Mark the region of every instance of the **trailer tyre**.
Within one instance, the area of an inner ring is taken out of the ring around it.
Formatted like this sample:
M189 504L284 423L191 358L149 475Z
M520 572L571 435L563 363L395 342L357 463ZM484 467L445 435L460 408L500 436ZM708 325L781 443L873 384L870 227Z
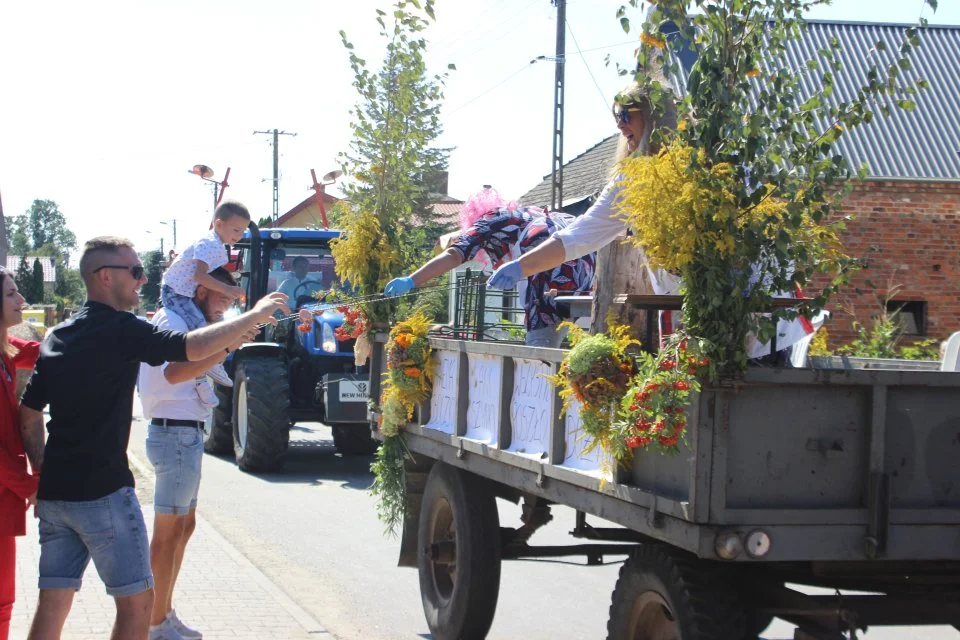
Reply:
M283 361L274 357L247 357L237 364L234 377L233 412L233 437L236 460L241 470L251 472L276 471L282 466L282 460L289 444L290 416L290 388L287 367Z
M432 637L436 640L471 640L485 638L491 626L497 605L500 577L500 544L499 519L494 496L487 480L442 463L436 463L429 474L423 496L418 529L418 560L421 597L425 615Z
M337 451L343 455L369 456L376 452L379 442L371 436L369 424L335 424L331 427L334 445Z
M717 569L709 564L660 544L641 544L622 567L613 593L608 624L608 640L634 640L644 638L669 638L679 640L727 640L744 637L743 611L738 601L736 591Z
M233 404L233 393L231 388L215 384L214 387L219 403L211 412L212 416L204 431L204 450L208 453L218 455L230 454L233 450L233 428L231 423Z

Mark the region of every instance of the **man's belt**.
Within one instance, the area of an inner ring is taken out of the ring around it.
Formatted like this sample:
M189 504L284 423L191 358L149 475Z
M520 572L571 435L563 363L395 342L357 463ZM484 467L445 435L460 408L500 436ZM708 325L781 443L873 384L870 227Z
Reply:
M150 421L152 425L171 427L191 427L201 429L205 429L205 422L203 421L180 419L154 418Z

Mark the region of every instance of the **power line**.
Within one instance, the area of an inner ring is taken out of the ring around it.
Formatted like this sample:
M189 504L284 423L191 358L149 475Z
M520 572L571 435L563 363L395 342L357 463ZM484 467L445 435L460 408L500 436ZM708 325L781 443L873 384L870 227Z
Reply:
M445 55L455 63L461 64L473 58L480 53L490 49L493 44L498 42L524 25L525 21L520 18L541 0L531 0L528 4L505 20L481 33L480 37L476 39L476 43L462 44L452 50L452 54ZM497 30L501 30L499 35L491 40L486 40L487 35ZM461 59L455 59L460 54L465 54Z
M573 40L578 53L580 56L593 82L597 89L605 108L609 108L609 104L607 102L604 94L593 74L591 69L579 47L577 40L569 22L570 21L566 21L566 26Z
M462 109L470 104L486 95L502 85L534 64L537 60L532 60L516 71L512 73L504 79L491 87L462 104L448 112L447 115L451 115Z

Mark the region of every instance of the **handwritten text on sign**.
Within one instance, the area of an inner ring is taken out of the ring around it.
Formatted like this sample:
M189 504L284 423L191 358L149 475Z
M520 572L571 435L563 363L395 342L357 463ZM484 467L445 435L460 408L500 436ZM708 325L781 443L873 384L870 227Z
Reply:
M497 445L498 426L500 418L501 397L500 390L502 375L502 361L500 357L475 354L469 354L469 400L466 424L466 437L482 441L493 445Z
M435 351L432 356L435 360L435 370L430 409L430 421L425 427L451 434L456 432L458 386L459 360L459 353L446 351Z
M530 454L543 453L548 452L551 420L550 411L554 389L544 376L552 373L550 365L541 361L515 358L514 387L510 407L510 412L512 435L510 450Z

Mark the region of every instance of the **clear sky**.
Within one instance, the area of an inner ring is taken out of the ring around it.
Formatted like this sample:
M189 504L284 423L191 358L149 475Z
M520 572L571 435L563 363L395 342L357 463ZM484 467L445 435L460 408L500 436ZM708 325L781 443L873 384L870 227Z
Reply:
M270 215L272 158L269 138L251 132L276 128L299 134L280 137L280 214L310 195L310 168L321 175L337 166L337 154L349 145L348 111L356 102L350 68L337 31L344 28L362 56L375 66L382 52L373 10L387 2L311 0L87 0L4 0L0 5L0 188L6 216L21 214L36 197L57 201L80 241L106 233L128 236L143 250L173 243L171 229L160 222L177 220L179 247L206 231L212 209L211 187L186 171L197 162L213 167L218 178L231 166L229 196L247 203L256 218ZM554 65L530 60L555 53L556 16L550 0L437 0L437 23L428 30L429 59L435 72L456 63L447 85L441 144L455 148L450 161L450 194L463 199L486 183L495 185L506 197L517 197L534 186L550 171ZM604 57L629 65L638 34L624 34L615 16L620 0L568 0L565 157L567 161L615 131L607 104L624 82ZM913 23L922 12L932 23L960 24L959 0L942 0L936 15L919 0L840 0L811 14L813 18Z

